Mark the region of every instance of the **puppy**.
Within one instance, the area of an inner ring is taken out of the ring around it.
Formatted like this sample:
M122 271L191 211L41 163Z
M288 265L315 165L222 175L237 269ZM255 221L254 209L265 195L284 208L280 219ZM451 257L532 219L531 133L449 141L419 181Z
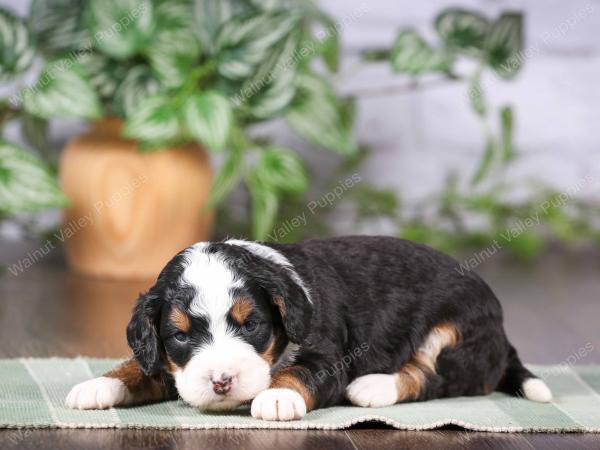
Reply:
M127 339L134 357L101 377L74 386L65 402L70 408L95 409L180 398L201 410L230 410L250 401L252 417L267 420L290 420L302 418L309 410L341 404L345 401L360 407L384 407L395 403L458 396L484 395L496 390L542 402L551 401L550 389L523 366L516 352L505 336L501 306L492 291L475 273L460 271L456 260L425 246L389 237L353 236L283 245L231 240L214 243L199 243L180 252L166 265L152 289L140 296L127 329Z

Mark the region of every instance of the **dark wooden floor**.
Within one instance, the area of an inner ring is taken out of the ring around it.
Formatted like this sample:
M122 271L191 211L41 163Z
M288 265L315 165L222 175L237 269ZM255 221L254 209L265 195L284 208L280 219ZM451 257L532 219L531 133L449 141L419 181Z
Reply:
M496 434L450 430L420 432L385 429L354 429L343 431L242 430L233 431L207 430L154 431L142 430L55 430L33 431L0 431L0 447L4 449L16 448L37 450L46 449L150 449L168 449L267 450L298 449L307 450L363 450L367 449L388 450L413 449L471 449L475 450L494 449L542 449L547 450L600 449L599 439L593 435L571 434Z
M0 357L39 356L75 356L120 357L128 354L124 331L132 305L138 293L149 286L149 281L121 282L87 279L69 273L62 264L62 257L58 250L17 276L7 272L0 276ZM476 448L504 449L537 448L543 449L600 448L600 436L577 434L497 434L468 432L455 428L426 432L397 431L373 424L345 431L283 431L268 430L210 431L70 430L0 430L0 448L30 448L38 450L68 448L222 449L283 448L331 449ZM531 268L498 257L483 264L478 270L494 289L504 306L508 334L527 363L600 363L600 257L596 254L552 254ZM0 243L0 263L12 263L25 255L25 250ZM582 358L580 349L592 347Z

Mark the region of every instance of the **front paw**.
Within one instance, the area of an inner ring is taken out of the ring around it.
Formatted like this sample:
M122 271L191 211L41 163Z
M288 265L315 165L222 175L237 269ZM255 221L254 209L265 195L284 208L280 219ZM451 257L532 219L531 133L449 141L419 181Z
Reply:
M262 392L252 401L251 410L252 416L257 419L268 420L279 420L284 421L298 419L302 418L306 413L306 404L302 396L297 392L293 390L285 388L272 388Z
M72 388L65 401L66 406L73 409L103 409L124 403L129 392L123 382L115 378L105 377L98 377L78 384Z

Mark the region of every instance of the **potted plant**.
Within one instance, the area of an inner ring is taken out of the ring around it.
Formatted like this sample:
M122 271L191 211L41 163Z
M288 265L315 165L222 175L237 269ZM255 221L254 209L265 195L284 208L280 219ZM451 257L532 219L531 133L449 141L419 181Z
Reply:
M33 0L28 19L19 18L7 10L0 11L0 24L10 38L1 43L2 77L22 77L37 59L45 64L35 83L23 87L0 105L2 123L18 119L33 152L3 140L0 149L0 211L5 215L51 207L66 207L62 232L71 266L82 273L114 277L154 277L170 255L192 242L210 237L211 210L241 182L246 185L252 201L253 238L264 238L272 227L282 194L302 194L309 186L304 166L296 152L253 132L256 125L281 118L310 143L348 155L357 151L351 135L353 103L338 97L327 78L313 69L315 59L321 59L330 71L338 70L338 26L309 1L207 0ZM61 118L76 118L91 122L91 131L70 141L57 166L63 193L58 188L51 161L44 157L47 121ZM213 183L210 168L213 157L222 163Z

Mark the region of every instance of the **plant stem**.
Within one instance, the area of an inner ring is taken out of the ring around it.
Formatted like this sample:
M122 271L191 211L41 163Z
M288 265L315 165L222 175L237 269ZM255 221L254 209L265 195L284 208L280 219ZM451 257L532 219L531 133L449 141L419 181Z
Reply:
M363 60L372 62L379 61L383 61L388 59L390 54L390 49L373 49L367 50L362 52L361 55Z
M425 82L420 82L417 80L412 80L406 84L393 86L385 86L369 88L358 89L348 92L348 94L357 97L372 97L396 95L412 92L422 89L435 87L458 81L456 78L447 76Z
M217 64L215 60L211 59L204 64L197 67L191 72L185 83L174 98L174 103L180 103L192 94L202 80L212 75L216 69Z
M3 102L0 105L0 128L7 122L13 119L19 115L21 111L19 108L13 106L8 103Z

